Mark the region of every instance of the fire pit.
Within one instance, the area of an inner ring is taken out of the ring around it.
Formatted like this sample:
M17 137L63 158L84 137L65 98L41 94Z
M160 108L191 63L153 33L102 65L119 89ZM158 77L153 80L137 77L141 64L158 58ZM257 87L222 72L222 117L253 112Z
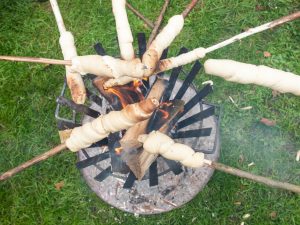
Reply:
M81 171L85 180L92 190L103 200L113 206L128 212L140 214L153 214L168 211L181 206L191 200L206 185L213 173L213 169L208 167L193 169L184 167L177 162L160 157L150 156L144 153L141 148L131 141L137 136L140 128L130 131L110 134L107 138L79 152L77 166ZM197 91L192 82L202 67L197 61L189 73L184 72L181 67L173 69L170 75L162 74L140 82L135 81L127 85L105 90L102 88L105 81L89 74L85 81L90 102L90 107L76 104L65 97L65 87L57 101L56 117L58 122L58 129L63 130L77 126L76 120L77 114L84 114L81 122L85 124L101 114L105 114L112 110L119 110L127 105L159 93L161 105L145 125L145 132L149 133L153 130L162 130L178 141L206 154L206 158L216 162L219 156L219 121L215 113L216 107L202 100L212 91L212 85L208 82L201 91ZM141 57L146 49L145 34L138 34L139 54ZM72 119L66 119L61 115L63 105L72 109ZM99 42L95 47L96 52L102 56L106 53ZM186 78L182 81L178 78L181 73ZM167 57L167 48L162 57ZM179 53L186 51L183 47Z

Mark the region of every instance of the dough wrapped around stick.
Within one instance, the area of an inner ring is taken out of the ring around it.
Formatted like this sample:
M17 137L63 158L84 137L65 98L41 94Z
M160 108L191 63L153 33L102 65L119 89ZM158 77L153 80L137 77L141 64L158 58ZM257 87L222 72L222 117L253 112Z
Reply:
M65 60L69 60L77 55L74 38L71 32L69 32L66 30L60 10L56 0L50 0L50 2L56 21L60 33L60 37L59 41L63 55ZM85 102L86 96L86 92L85 88L84 83L80 74L78 72L70 70L70 66L66 66L66 75L68 87L70 88L72 98L74 102L78 104L82 104Z
M68 148L72 151L75 152L87 147L96 142L101 140L106 137L111 133L127 129L131 127L137 123L142 121L148 119L159 104L158 100L154 98L150 98L142 101L138 103L128 105L120 111L112 111L105 115L101 116L97 118L91 122L87 123L80 127L74 128L70 136L65 143Z
M273 89L282 93L292 93L299 96L300 94L300 76L292 73L283 71L262 65L257 66L255 65L243 63L231 60L219 59L208 59L204 64L205 72L209 74L221 77L228 81L230 81L245 84L255 84Z
M195 168L202 167L206 162L204 158L204 154L200 152L196 152L188 146L180 143L175 143L173 139L166 135L158 131L153 131L148 135L140 135L138 140L143 143L144 152L145 151L152 154L160 154L167 159L179 161L183 165L189 167Z
M72 58L72 70L80 73L83 75L89 73L99 76L114 78L118 78L124 76L134 77L138 78L142 78L144 73L145 67L137 58L131 61L127 61L115 58L110 56L90 55L84 56L79 56Z
M182 15L175 15L169 19L168 23L158 35L150 45L146 52L144 54L142 59L143 65L144 63L147 68L147 69L144 74L144 76L148 76L152 75L155 71L157 67L160 58L164 49L168 47L179 33L182 29L184 24L184 19Z
M70 88L72 98L75 103L80 104L84 104L86 97L86 90L81 75L77 72L72 70L70 66L66 66L66 75L68 87ZM62 51L65 60L69 60L77 56L77 52L76 50L74 38L71 32L62 32L59 41Z
M112 0L112 6L114 17L115 17L116 27L120 51L121 58L125 60L131 60L135 58L134 50L133 47L132 42L133 44L133 38L128 19L126 11L126 0Z

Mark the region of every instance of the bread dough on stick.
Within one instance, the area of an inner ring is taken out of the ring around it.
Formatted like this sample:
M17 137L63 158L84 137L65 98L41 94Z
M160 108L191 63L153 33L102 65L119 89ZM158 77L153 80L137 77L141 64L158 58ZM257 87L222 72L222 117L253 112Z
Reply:
M145 151L152 154L160 154L167 159L174 160L178 161L185 166L189 167L196 168L203 166L205 162L204 154L200 152L196 152L188 146L180 143L175 143L173 139L166 135L158 131L152 131L149 135L145 134L138 136L138 140L143 143L144 152Z
M153 74L156 69L159 60L162 54L163 50L169 46L182 29L184 24L184 19L182 15L175 15L169 19L168 23L158 35L150 45L146 52L144 54L142 58L142 61L148 69L145 72L144 76L149 76Z
M229 81L246 84L256 84L261 86L268 87L274 90L284 93L292 93L296 95L300 95L300 76L292 73L279 70L275 69L262 65L257 66L255 65L243 63L231 60L219 59L208 59L204 64L205 72L209 74L221 77Z
M84 56L79 56L72 58L72 70L80 73L85 74L90 73L99 76L115 78L118 78L122 76L127 76L139 78L142 78L144 73L145 67L140 61L139 59L135 59L130 61L121 60L110 56L90 55Z
M70 89L72 98L75 103L80 104L84 104L86 97L86 92L85 88L84 83L81 76L78 72L72 70L70 66L66 66L66 77L68 86ZM61 33L59 41L63 55L65 60L69 60L78 55L77 54L77 53L75 45L74 38L71 32L66 32Z
M188 64L197 60L205 57L206 53L205 50L206 49L201 47L196 49L195 49L186 53L181 54L178 56L169 58L159 61L157 71L154 73L158 73L164 71L165 71L184 65Z
M128 105L120 111L112 111L105 115L100 116L91 122L84 124L83 126L74 128L70 136L66 141L66 145L71 151L75 152L88 147L92 144L105 138L111 133L127 129L139 122L149 118L153 112L159 104L158 100L153 98L151 99L147 99L138 103Z
M125 60L131 60L135 58L134 50L133 47L132 42L133 44L133 38L128 19L126 11L126 0L112 0L112 6L114 17L115 17L116 27L120 51L121 58Z

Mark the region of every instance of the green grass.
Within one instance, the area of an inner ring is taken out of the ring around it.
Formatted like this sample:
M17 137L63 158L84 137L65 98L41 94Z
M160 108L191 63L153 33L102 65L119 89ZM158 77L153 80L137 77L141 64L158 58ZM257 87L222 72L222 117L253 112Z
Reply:
M151 224L239 224L243 221L247 224L300 224L300 198L296 195L237 178L217 171L207 186L194 200L181 208L161 215L136 217L112 208L98 198L87 186L75 166L76 156L66 152L29 169L7 181L0 183L0 224ZM208 100L223 107L221 127L222 148L220 162L269 177L293 183L300 184L300 173L299 164L295 160L295 153L300 147L300 98L289 94L273 97L270 89L249 85L238 85L201 73L197 78L196 83L199 87L204 80L213 79L215 86L215 92ZM25 161L59 143L54 114L56 98L59 94L64 78L64 68L59 66L45 67L41 65L21 63L0 62L0 171L4 171ZM187 19L183 30L170 49L170 55L175 55L182 45L190 49L200 46L206 47L230 37L249 27L261 24L300 9L299 0L270 0L266 1L240 0L207 0L197 6ZM0 0L0 55L11 55L62 58L58 42L58 32L49 2L41 3L31 0ZM300 74L300 20L264 32L209 54L210 58L227 58L249 63L266 65ZM116 34L110 1L59 0L66 26L75 36L79 54L93 54L93 44L97 41L101 41L110 55L119 55L116 43ZM164 1L151 1L129 1L154 22ZM133 33L144 31L149 35L150 30L130 12L128 12ZM165 17L181 12L189 1L172 0ZM258 122L263 116L277 121L276 127L266 127ZM228 100L230 95L240 107L253 106L253 110L243 111L239 110ZM61 191L57 191L53 185L60 181L64 181L65 185ZM273 55L269 58L263 58L263 51L268 51ZM245 221L241 216L249 212L252 216ZM256 11L256 5L264 6L264 11ZM256 165L250 168L246 165L253 161ZM270 216L271 212L276 212L275 219ZM234 205L238 200L242 205Z

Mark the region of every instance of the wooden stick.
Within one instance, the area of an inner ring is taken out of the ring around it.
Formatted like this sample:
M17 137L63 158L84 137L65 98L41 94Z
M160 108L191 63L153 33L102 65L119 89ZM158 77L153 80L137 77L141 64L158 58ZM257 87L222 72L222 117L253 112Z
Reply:
M130 3L126 2L126 6L138 17L142 20L143 20L145 24L146 24L148 28L153 29L154 29L154 25L153 22L152 22L143 15L129 4Z
M12 61L25 62L31 62L35 63L50 64L63 65L67 65L71 66L72 65L72 61L70 60L60 60L56 59L42 58L26 57L12 56L0 56L0 60Z
M198 0L192 0L183 12L182 15L184 18L188 15L198 2Z
M0 181L3 181L24 170L29 167L40 162L45 160L54 155L57 154L67 148L65 144L61 144L57 146L42 154L12 169L4 173L0 176Z
M209 160L204 160L207 162L204 162L217 170L236 176L243 178L245 178L256 182L261 183L274 188L277 188L286 190L300 194L300 186L284 182L277 181L269 178L257 175L252 174L248 172L243 171L217 162L212 162Z
M257 27L248 29L248 30L240 34L234 36L222 42L212 46L208 48L206 48L205 52L208 53L218 49L226 46L230 44L252 35L258 33L272 28L283 24L290 21L294 20L300 17L300 11L298 11L294 13L287 16L285 16L271 22L266 23Z
M298 11L294 13L280 18L271 22L269 22L254 28L250 28L250 29L240 34L234 36L220 43L214 45L205 49L203 48L197 48L189 52L179 55L179 56L166 59L160 61L159 63L158 70L154 73L157 73L172 69L172 68L187 64L204 57L205 55L206 54L226 46L230 44L252 35L277 26L282 24L296 19L300 17L300 11Z
M155 25L152 31L148 40L147 47L150 45L156 36L158 32L159 28L161 24L166 10L169 4L170 0L165 0L165 2L159 16L158 17L155 23Z
M56 20L57 24L60 34L64 33L65 31L66 33L66 30L60 10L56 0L50 0L50 3Z

